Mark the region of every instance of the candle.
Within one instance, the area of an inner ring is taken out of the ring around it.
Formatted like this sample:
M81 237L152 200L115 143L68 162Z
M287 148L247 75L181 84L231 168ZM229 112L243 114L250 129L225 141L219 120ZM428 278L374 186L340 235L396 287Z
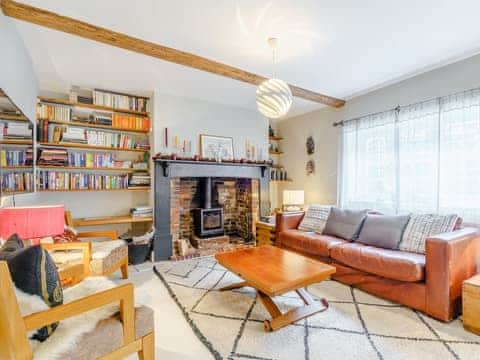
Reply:
M175 148L178 149L179 144L179 140L178 136L175 136L174 141Z
M169 128L165 127L165 148L168 148L168 129Z

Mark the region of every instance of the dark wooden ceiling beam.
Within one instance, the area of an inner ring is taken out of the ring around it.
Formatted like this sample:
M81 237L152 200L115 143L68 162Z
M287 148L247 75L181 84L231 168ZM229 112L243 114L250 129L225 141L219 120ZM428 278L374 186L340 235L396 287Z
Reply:
M173 48L140 39L81 21L28 5L9 0L0 0L1 7L5 15L20 20L102 43L160 59L233 79L247 83L257 85L268 78L225 64ZM334 107L340 107L346 104L344 100L332 97L292 85L290 85L292 94L297 97Z

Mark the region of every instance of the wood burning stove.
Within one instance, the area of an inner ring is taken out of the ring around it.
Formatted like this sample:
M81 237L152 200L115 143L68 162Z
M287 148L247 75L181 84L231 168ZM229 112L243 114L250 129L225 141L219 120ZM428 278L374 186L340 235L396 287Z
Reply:
M209 177L203 179L203 190L202 194L203 200L203 208L194 209L194 225L195 235L199 237L207 237L224 235L224 215L223 208L220 207L212 208L212 179Z

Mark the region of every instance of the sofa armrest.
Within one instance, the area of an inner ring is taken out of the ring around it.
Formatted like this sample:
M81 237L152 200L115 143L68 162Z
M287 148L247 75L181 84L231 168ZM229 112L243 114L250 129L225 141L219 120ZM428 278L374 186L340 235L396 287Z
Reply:
M478 229L472 228L466 228L459 230L434 236L426 240L426 312L444 321L448 321L457 316L461 310L461 305L462 285L463 281L474 275L480 267L480 234Z
M285 213L277 213L276 216L276 233L277 233L290 229L296 229L299 225L304 216L305 212L289 212Z

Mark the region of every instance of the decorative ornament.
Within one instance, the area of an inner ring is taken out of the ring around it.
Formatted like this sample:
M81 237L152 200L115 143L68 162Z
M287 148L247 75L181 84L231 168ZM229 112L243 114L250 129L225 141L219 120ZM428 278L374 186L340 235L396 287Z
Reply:
M315 174L315 164L314 160L308 160L306 164L306 173L307 175L311 175Z
M263 82L257 87L256 94L256 100L258 111L268 118L275 119L286 115L290 109L293 99L291 91L288 85L282 80L275 78L275 52L278 41L276 38L269 38L268 42L272 50L273 64L274 66L273 77Z
M308 155L312 155L315 151L315 144L314 140L312 136L308 136L306 142L306 150Z

